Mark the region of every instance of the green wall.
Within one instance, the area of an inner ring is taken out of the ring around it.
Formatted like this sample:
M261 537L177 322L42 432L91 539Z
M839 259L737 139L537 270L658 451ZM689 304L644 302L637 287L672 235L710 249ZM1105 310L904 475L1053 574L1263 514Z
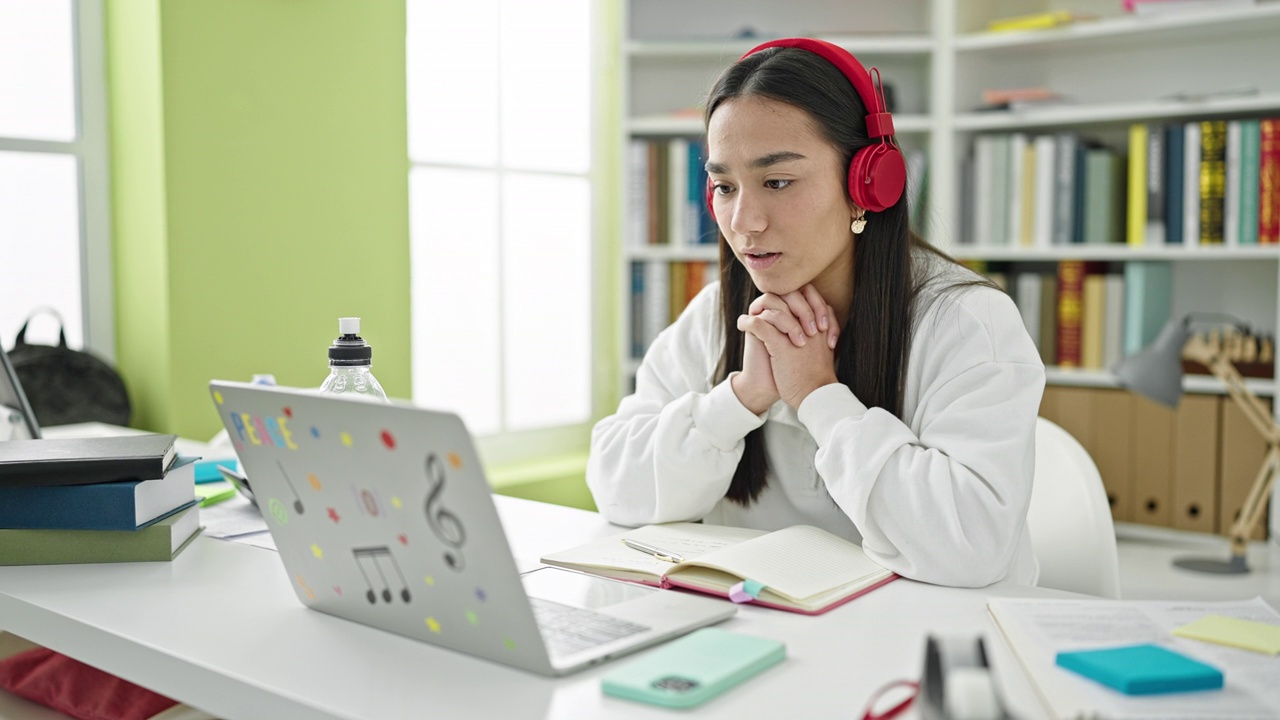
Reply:
M375 348L375 373L390 396L410 396L410 315L404 0L216 0L116 0L106 4L116 282L118 364L134 398L136 426L199 439L211 436L221 427L205 390L210 379L248 380L255 373L273 373L281 385L318 386L327 373L326 347L336 335L338 316L362 316L362 332Z

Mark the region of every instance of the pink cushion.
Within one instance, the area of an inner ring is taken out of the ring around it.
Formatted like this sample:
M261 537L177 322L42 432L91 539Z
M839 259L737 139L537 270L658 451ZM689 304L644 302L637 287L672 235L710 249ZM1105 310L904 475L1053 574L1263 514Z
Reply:
M81 720L145 720L177 704L173 700L46 648L39 647L22 652L0 661L0 687L14 694Z

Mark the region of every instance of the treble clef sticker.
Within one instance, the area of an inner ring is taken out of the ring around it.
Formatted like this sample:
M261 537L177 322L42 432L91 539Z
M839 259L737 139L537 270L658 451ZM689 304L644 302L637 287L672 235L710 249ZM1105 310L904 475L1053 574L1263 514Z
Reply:
M434 534L451 549L444 553L445 560L452 569L460 572L465 566L465 561L461 552L461 548L465 542L465 529L458 517L453 513L442 506L441 494L444 488L446 477L445 469L438 456L433 453L427 456L426 465L426 473L431 486L429 490L425 505L426 518Z

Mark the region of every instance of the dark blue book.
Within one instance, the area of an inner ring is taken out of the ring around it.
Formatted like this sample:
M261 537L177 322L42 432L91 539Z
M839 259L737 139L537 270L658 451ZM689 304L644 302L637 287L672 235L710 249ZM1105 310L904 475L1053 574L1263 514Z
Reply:
M0 528L23 529L136 530L194 500L194 480L195 458L178 458L172 467L161 477L149 480L130 480L74 485L16 486L0 486Z
M1182 123L1171 123L1165 129L1165 200L1166 242L1170 244L1182 244L1184 235L1184 173L1185 151L1185 129Z

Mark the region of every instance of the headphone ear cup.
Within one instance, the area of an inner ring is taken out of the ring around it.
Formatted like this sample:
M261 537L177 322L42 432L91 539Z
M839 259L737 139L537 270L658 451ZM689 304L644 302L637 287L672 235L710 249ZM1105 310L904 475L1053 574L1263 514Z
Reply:
M848 192L851 200L858 206L870 212L881 212L898 202L905 188L906 174L905 163L900 151L890 144L874 143L859 150L851 160L848 178Z
M717 220L714 207L714 194L715 188L714 184L710 178L707 178L705 197L708 210L713 221Z

